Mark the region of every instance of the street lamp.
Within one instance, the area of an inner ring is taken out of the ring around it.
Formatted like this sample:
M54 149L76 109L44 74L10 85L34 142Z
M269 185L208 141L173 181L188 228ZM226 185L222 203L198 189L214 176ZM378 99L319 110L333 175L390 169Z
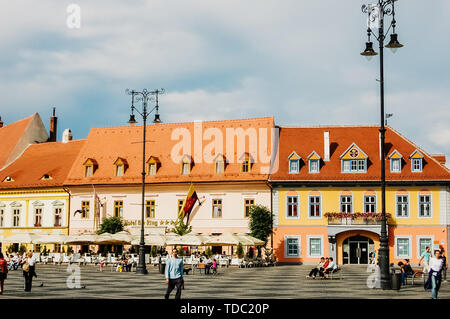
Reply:
M145 212L145 161L146 129L146 123L148 115L156 109L155 116L153 123L161 123L158 111L159 110L158 99L158 94L162 94L166 91L163 89L151 91L147 91L147 89L142 90L142 92L127 89L126 93L132 96L131 114L128 123L133 124L137 123L134 112L135 110L143 119L143 136L142 173L142 196L141 219L141 233L139 247L139 259L136 271L137 274L147 274L147 271L145 263L145 245L144 234ZM147 109L147 103L151 100L152 96L156 96L156 104L154 108L149 111ZM142 101L142 112L139 112L137 108L133 105L135 101Z
M379 41L380 71L380 98L381 105L380 112L381 116L380 127L381 161L381 190L382 212L381 224L380 243L378 262L380 268L381 278L381 289L391 289L391 284L389 276L389 252L387 226L385 190L386 189L385 166L385 123L384 118L385 114L384 107L384 69L383 52L386 35L384 32L384 15L393 17L387 32L392 28L392 32L390 42L385 46L395 53L397 49L404 46L398 42L398 36L395 32L396 23L395 16L395 10L394 5L397 0L378 0L377 4L362 5L362 12L368 14L368 27L367 31L368 37L368 41L366 44L366 49L360 54L370 60L373 56L377 55L373 48L370 38L372 34ZM378 28L378 36L373 33L372 28Z

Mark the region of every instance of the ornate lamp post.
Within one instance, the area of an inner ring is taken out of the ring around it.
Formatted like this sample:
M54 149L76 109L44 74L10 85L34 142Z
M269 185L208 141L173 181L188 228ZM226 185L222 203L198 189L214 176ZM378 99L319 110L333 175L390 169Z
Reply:
M381 276L381 289L391 289L391 284L389 276L389 252L387 226L385 190L386 186L385 171L385 122L384 118L385 114L384 107L384 68L383 53L386 36L392 27L392 33L390 37L390 41L385 47L390 49L395 53L397 49L404 46L398 42L398 36L395 32L396 23L395 16L395 10L394 5L397 0L378 0L377 4L362 5L362 12L368 14L368 27L367 31L368 37L368 41L366 44L366 49L360 54L369 60L374 56L379 54L373 50L373 44L370 40L371 34L379 41L380 69L380 86L381 106L380 110L381 118L380 122L381 164L381 188L382 214L381 225L380 244L378 260ZM384 32L384 16L392 16L392 20L386 34ZM378 28L378 36L371 30Z
M158 95L164 93L164 89L149 91L145 89L140 92L127 89L126 93L132 96L131 114L128 123L133 124L137 123L135 119L134 110L143 117L143 136L142 173L142 196L141 219L141 229L139 249L139 259L136 271L137 274L147 274L147 271L145 263L145 245L144 234L145 212L145 178L146 174L145 165L146 133L146 123L148 115L156 109L155 116L153 123L161 123L158 111L159 110L158 99ZM148 112L147 106L153 95L156 97L156 106ZM135 101L142 101L142 112L139 112L137 108L133 105Z

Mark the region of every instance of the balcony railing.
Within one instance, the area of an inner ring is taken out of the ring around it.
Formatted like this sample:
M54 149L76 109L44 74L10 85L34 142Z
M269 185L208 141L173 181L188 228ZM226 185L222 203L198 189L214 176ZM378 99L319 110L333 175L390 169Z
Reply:
M326 213L325 215L328 219L328 225L381 225L381 213ZM388 212L385 217L390 218L390 214Z

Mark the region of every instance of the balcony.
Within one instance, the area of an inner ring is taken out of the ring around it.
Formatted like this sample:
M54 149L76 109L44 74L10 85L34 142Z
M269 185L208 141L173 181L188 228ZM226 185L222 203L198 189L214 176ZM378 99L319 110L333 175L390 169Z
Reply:
M325 215L328 219L328 225L381 225L381 213L326 213ZM386 217L389 219L391 214L386 213Z

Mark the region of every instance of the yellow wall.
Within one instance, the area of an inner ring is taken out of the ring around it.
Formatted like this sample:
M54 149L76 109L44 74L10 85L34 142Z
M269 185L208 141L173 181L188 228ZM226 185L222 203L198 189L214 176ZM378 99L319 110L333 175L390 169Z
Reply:
M327 218L323 215L328 212L340 212L340 196L342 191L351 191L353 198L353 212L364 212L364 204L363 197L366 191L372 190L376 192L377 200L377 212L381 212L381 190L373 188L358 188L354 187L346 188L336 188L328 187L326 188L296 188L279 190L278 195L279 206L278 209L278 221L280 225L328 225ZM391 214L392 218L389 220L389 224L398 225L438 225L440 220L439 217L439 187L386 187L386 212ZM422 189L430 190L432 197L432 218L418 218L418 194ZM409 195L409 218L396 218L396 193L400 190L407 190ZM286 218L286 198L288 193L296 192L299 197L300 206L300 219L290 219ZM319 191L321 195L322 214L322 218L308 218L309 214L309 195L311 191Z

